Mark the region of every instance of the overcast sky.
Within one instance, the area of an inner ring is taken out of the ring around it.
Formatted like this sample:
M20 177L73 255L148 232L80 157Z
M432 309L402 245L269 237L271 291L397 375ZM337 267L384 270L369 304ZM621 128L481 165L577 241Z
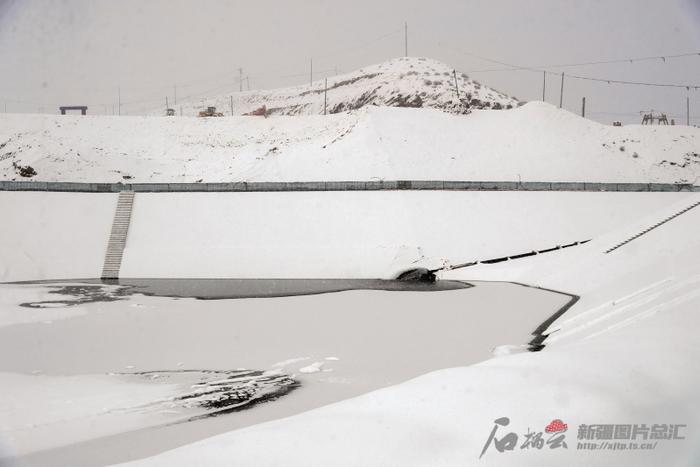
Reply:
M222 94L239 89L239 67L252 88L272 88L309 82L309 62L312 57L317 79L404 55L403 23L408 22L409 55L436 58L488 85L528 101L542 98L542 74L526 70L504 71L504 66L474 56L519 66L544 67L552 71L617 80L700 85L700 56L673 59L562 68L551 65L700 52L700 0L394 0L325 1L321 0L237 1L189 0L0 0L0 113L6 103L8 112L56 112L58 104L88 104L92 113L111 113L120 87L126 113L137 113L159 107L166 94L172 98L176 87L179 99L191 94ZM675 116L679 123L685 122L686 96L690 95L692 123L700 125L700 91L671 88L630 86L566 79L564 107L579 113L583 95L587 97L587 116L603 122L639 120L638 111L654 108ZM559 104L559 79L548 76L547 101Z

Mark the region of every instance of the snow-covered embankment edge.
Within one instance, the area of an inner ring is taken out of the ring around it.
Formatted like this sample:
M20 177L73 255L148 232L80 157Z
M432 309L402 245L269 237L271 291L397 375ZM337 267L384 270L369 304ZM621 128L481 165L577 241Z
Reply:
M552 258L538 257L514 274L502 265L497 267L502 277L581 292L583 297L562 319L551 326L552 338L543 352L508 355L470 367L434 372L409 382L293 417L221 435L128 465L141 466L172 465L271 465L458 465L477 461L497 418L509 417L510 425L499 432L501 436L512 430L521 436L529 430L540 431L553 419L563 419L568 425L568 449L544 449L499 453L492 445L479 462L484 465L607 465L621 462L628 465L689 465L700 459L697 441L700 410L695 402L700 378L697 364L700 347L694 332L700 322L697 312L700 300L696 285L700 278L700 241L692 234L700 221L700 211L693 209L608 255L603 251L647 226L650 220L660 220L698 198L693 198L658 212L647 219L570 251L563 251ZM681 424L685 439L659 440L655 449L603 452L580 447L576 426L606 424ZM450 277L473 278L480 270L454 270Z

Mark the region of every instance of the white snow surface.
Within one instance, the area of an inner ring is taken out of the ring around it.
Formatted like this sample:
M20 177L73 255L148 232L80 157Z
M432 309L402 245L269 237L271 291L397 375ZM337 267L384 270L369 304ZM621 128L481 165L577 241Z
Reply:
M141 382L114 375L77 375L73 376L29 375L0 372L0 380L2 384L2 397L0 401L0 412L4 416L0 420L0 437L18 454L42 448L47 448L67 443L144 427L154 423L153 417L144 407L168 400L178 394L177 385Z
M506 355L469 367L436 371L408 382L292 417L220 435L124 466L220 465L417 466L509 465L518 466L677 465L696 465L700 460L700 445L695 441L700 433L700 412L695 391L700 383L700 345L695 331L700 324L698 283L700 279L700 240L694 233L700 224L700 208L693 209L609 254L603 253L609 247L699 200L698 194L580 247L520 261L517 278L583 295L581 300L549 329L553 334L543 352ZM579 449L576 428L581 424L683 424L683 440L660 440L652 450L603 451ZM518 449L527 430L541 431L555 418L568 423L567 449ZM496 418L509 417L511 425L498 431L497 438L512 430L520 437L515 452L497 452L493 445L479 458ZM445 276L467 278L479 276L487 265L475 269L454 270ZM515 278L510 264L499 264L493 273L507 279Z
M370 107L333 115L201 118L191 117L139 117L0 115L0 180L24 180L90 182L143 182L324 181L353 180L467 180L610 182L674 182L694 183L700 173L700 129L684 126L605 126L541 102L533 102L514 109L498 111L478 110L468 115L453 115L433 109ZM29 178L20 176L20 167L31 166L38 174Z
M436 268L444 265L521 253L592 238L643 215L649 210L688 197L685 193L435 192L297 192L293 193L176 193L137 194L121 270L122 277L351 278L394 278L407 269L418 267Z
M315 362L311 364L301 368L299 370L300 373L308 374L311 373L317 373L321 371L325 371L322 368L325 362L319 361L320 362Z
M209 384L203 388L198 384L206 374L187 369L257 368L278 381L294 373L302 388L276 400L218 419L225 424L211 434L295 414L400 382L440 368L479 362L490 357L490 348L503 342L527 342L531 330L566 301L566 297L512 284L481 284L475 287L439 292L361 290L291 297L230 300L193 300L138 295L111 302L89 301L70 308L82 310L83 315L50 324L26 324L0 329L0 393L8 392L0 406L0 442L5 438L17 452L33 458L19 460L28 465L74 465L78 460L92 466L144 457L205 437L199 430L207 430L205 421L170 425L207 412L198 398L177 398L193 391L205 398L210 389L229 377L224 373L209 374ZM47 311L19 307L40 285L0 285L0 298L9 290L16 301L0 302L0 309L33 312ZM80 446L81 440L110 445L99 462ZM161 393L153 388L141 395L139 383L166 385L177 381L179 390ZM157 425L164 427L135 435L149 447L135 447L125 432ZM470 309L478 309L487 317L474 327ZM100 411L102 393L115 394L115 400L103 403L110 411ZM95 439L110 433L121 433L119 442ZM280 387L272 381L257 386L262 390ZM500 326L504 319L511 321L508 328ZM46 452L46 448L59 447L58 452ZM18 371L35 377L14 376ZM243 389L249 385L243 381L236 386Z
M437 268L446 265L523 253L596 237L652 211L693 195L685 193L480 192L436 192L386 191L378 192L214 193L139 193L135 196L131 222L121 268L121 277L206 278L393 278L405 270L417 267ZM41 193L0 192L0 213L7 223L0 231L0 281L91 278L100 276L117 198L117 194ZM34 320L39 313L27 309L23 319ZM16 311L11 311L5 320L15 319Z
M117 200L117 194L95 194L88 196L78 193L0 192L0 281L100 277Z
M54 294L42 284L3 284L2 291L0 295L0 327L9 326L24 323L39 323L50 324L56 321L80 316L89 313L84 307L74 306L67 302L61 300L61 296ZM32 307L18 307L17 303L30 303L39 304ZM115 290L115 286L104 284L100 287L106 290ZM67 283L61 285L79 285Z

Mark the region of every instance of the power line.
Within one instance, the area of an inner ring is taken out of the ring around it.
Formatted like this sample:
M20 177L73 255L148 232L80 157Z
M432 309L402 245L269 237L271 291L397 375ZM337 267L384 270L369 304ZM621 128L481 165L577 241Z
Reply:
M325 58L331 56L335 56L340 54L344 54L348 52L353 51L367 47L385 39L391 37L400 33L404 32L404 24L401 27L379 36L369 40L361 43L357 45L342 49L337 49L336 51L332 52L322 55L314 55L318 58Z
M567 77L574 79L614 84L659 87L682 88L698 90L700 85L696 84L658 83L622 80L607 78L566 74ZM529 71L554 75L558 75L561 73L548 70L543 68L557 68L558 66L543 67L523 66L515 65L504 62L468 52L462 51L457 51L463 54L471 56L479 59L508 67L503 69L479 70L466 71L465 73L470 73L494 71ZM589 62L578 64L571 64L560 66L581 66L591 64L615 63L626 61L637 61L663 58L660 56L655 57L647 57L619 60L610 60L595 62ZM700 53L688 53L663 56L665 62L665 58L676 58L694 56L700 55Z
M473 73L477 72L504 71L526 70L539 71L550 68L565 68L609 64L624 63L628 63L632 64L636 62L658 60L665 61L671 59L700 56L700 52L642 57L583 62L579 63L555 64L531 66L521 66L505 64L505 63L467 52L461 51L461 53L472 56L479 59L506 66L508 68L495 68L470 71Z
M584 76L569 74L564 74L568 78L612 84L630 85L656 87L683 88L690 90L696 90L700 89L700 84L659 83L622 80L607 78ZM527 71L540 73L544 73L549 75L560 76L560 73L547 70L540 70L532 68L521 67L519 68L497 69L473 70L460 71L463 73L468 74L492 72L519 71Z
M573 75L567 74L566 77L582 80L600 82L604 82L610 84L635 85L638 86L663 87L676 88L684 88L688 90L692 89L696 90L700 89L700 85L694 84L683 84L661 83L656 83L633 81L620 80L604 78Z
M683 88L687 90L696 90L700 89L700 84L663 83L622 80L617 79L597 77L576 75L568 73L564 75L568 78L612 84L630 85L654 87ZM467 70L461 72L466 74L508 71L527 71L548 74L546 75L561 76L561 73L548 70L537 69L528 67L520 67L516 68L479 70Z
M665 63L667 59L671 59L695 56L700 56L700 52L691 52L693 53L688 53L669 55L654 56L619 59L606 60L576 63L552 65L541 65L536 68L560 68L573 67L586 66L621 63L631 63L645 61L652 61L661 60Z
M309 71L303 73L292 74L288 75L278 76L278 78L286 78L305 77L303 76L308 77L309 75ZM324 70L317 70L313 73L317 74L330 73L334 71L334 69L326 69Z
M588 112L589 114L596 115L622 116L639 116L646 111L628 112L620 112L598 111L593 112ZM691 115L690 118L692 119L696 119L700 118L700 115ZM667 115L674 117L679 117L679 115L669 115L667 112ZM685 115L682 116L685 117Z

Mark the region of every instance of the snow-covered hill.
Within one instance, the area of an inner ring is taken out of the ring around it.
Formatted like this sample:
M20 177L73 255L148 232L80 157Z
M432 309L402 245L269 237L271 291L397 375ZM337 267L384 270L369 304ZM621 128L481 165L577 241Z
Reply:
M408 57L391 60L349 73L328 78L326 113L337 113L372 105L400 107L435 108L454 113L466 113L471 109L502 109L515 107L519 103L517 99L487 87L441 62L432 59ZM179 114L181 106L183 115L192 117L208 106L214 106L227 116L248 113L264 105L272 115L301 115L324 114L324 100L325 80L317 80L312 84L280 89L242 92L236 90L212 97L180 101L175 110ZM158 109L152 113L161 116L164 110Z
M511 110L497 111L476 110L469 115L452 115L433 109L370 107L332 115L208 118L0 115L0 179L90 182L182 182L384 180L470 180L628 182L672 182L695 183L700 173L700 129L684 126L605 126L540 102L533 102Z

